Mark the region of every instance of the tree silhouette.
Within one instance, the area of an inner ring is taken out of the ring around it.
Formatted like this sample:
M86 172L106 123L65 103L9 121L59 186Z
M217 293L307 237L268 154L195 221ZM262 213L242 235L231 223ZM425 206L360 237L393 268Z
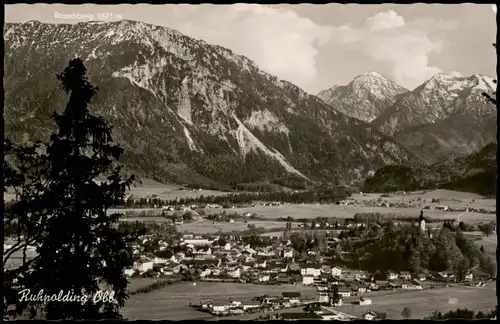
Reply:
M341 297L339 293L339 290L337 285L333 285L330 292L330 304L333 306L337 305L341 299Z
M403 318L408 319L411 317L411 309L408 307L404 307L404 309L403 309L401 314Z
M28 245L35 246L37 255L31 259L24 257L21 264L4 272L4 309L12 318L24 314L32 317L41 316L47 319L92 319L119 318L119 308L123 307L127 297L126 288L128 283L122 271L131 262L127 251L128 245L137 235L133 233L120 231L117 227L119 214L108 215L107 210L123 198L134 177L123 179L118 161L123 149L112 143L111 128L103 118L91 115L87 107L98 89L87 82L86 69L81 59L74 59L57 77L66 93L71 95L63 114L54 113L52 117L58 128L47 143L37 142L33 144L16 145L8 141L3 144L7 162L4 162L4 191L9 187L16 191L16 200L5 213L5 222L17 225L17 244L4 251L4 264L16 253L25 252ZM50 301L46 302L20 301L18 293L24 289L30 289L30 293L35 295L43 290L43 296L59 295L86 296L90 299L86 302ZM93 302L92 298L104 287L113 292L116 303L103 300Z
M492 95L491 95L485 92L483 94L489 101L495 105L497 104L496 97L496 91L492 93L494 94ZM493 45L495 48L496 50L496 43L493 43ZM493 81L496 85L497 81L497 80L493 80Z

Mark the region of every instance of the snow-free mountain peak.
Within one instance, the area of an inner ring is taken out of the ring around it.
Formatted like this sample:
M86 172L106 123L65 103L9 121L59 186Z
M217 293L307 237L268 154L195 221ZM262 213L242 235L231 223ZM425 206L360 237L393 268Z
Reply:
M348 84L344 86L335 86L321 92L316 95L338 110L352 117L368 122L372 121L377 117L396 100L397 96L408 91L407 89L398 85L377 72L367 72L357 76Z

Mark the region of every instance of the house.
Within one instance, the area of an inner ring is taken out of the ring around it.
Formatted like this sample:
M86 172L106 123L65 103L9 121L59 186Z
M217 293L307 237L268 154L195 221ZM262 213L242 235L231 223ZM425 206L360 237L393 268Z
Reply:
M312 285L314 282L314 276L312 275L303 275L302 278L302 284L305 285Z
M169 259L161 258L157 257L156 256L153 260L154 265L160 264L158 265L164 265L168 263L169 261Z
M411 274L407 271L404 271L400 272L399 278L405 280L410 280L411 278Z
M370 311L367 312L362 315L362 317L366 320L373 320L377 318L378 314L370 310Z
M231 250L231 244L230 243L226 243L223 248L226 252L227 251Z
M257 268L266 268L267 266L267 262L265 259L264 261L259 263L257 262L255 262L254 267Z
M207 239L187 239L189 240L185 240L181 243L184 245L202 246L211 245L212 243L213 242Z
M349 288L345 287L340 287L338 290L338 294L343 297L350 297L351 295L351 290Z
M471 273L467 273L464 278L465 281L472 281L473 279L473 274Z
M242 252L243 255L247 255L252 256L258 253L253 249L249 247L247 248L245 248Z
M172 269L173 272L176 273L180 273L185 271L189 271L189 270L188 266L187 266L183 264L179 264L175 266Z
M367 289L366 286L362 285L360 285L358 286L356 291L360 293L365 293Z
M315 277L319 277L321 274L321 266L319 265L304 265L302 266L301 267L301 275L303 276L307 275L311 275Z
M411 290L421 290L423 288L421 284L417 282L404 282L406 283L402 283L401 286L402 289Z
M329 303L330 299L329 297L329 293L326 291L320 291L318 292L319 298L319 302L322 303Z
M215 276L219 276L221 272L221 269L216 267L212 267L208 268L210 269L212 275Z
M232 249L229 254L232 257L237 258L241 256L242 255L240 251L237 249Z
M331 269L332 276L335 276L340 277L342 273L342 269L339 267L336 266Z
M297 273L301 271L301 269L299 265L294 263L290 263L292 264L288 264L288 271L293 272L297 272Z
M448 274L444 271L440 272L438 272L438 276L442 278L447 278L448 276Z
M212 272L210 268L209 267L205 267L204 270L203 268L200 274L200 277L203 278L208 276L212 274Z
M210 255L212 254L212 250L210 246L200 246L195 252L194 250L194 254L203 255Z
M132 277L134 275L136 270L132 269L124 269L124 272L125 276L130 277Z
M148 262L140 263L136 263L134 264L134 268L140 272L143 273L149 270L152 270L154 265L152 261L150 261Z
M353 278L364 279L368 278L367 277L367 273L364 271L354 271L353 274Z
M300 292L282 292L282 297L290 302L291 305L295 305L300 304L300 300L301 294Z
M264 249L258 251L257 255L260 256L268 257L273 256L275 255L275 251L267 249L268 248L264 248Z
M263 274L259 276L259 282L269 282L270 280L270 276L267 274Z
M389 272L387 275L387 280L395 280L399 277L398 276L397 274L393 272Z
M426 279L426 275L425 274L422 274L418 275L418 280L421 281L425 281Z
M281 256L284 258L293 258L293 250L291 249L283 249L281 252Z
M213 304L212 307L212 312L216 313L220 313L227 312L229 309L229 305L219 304Z
M322 275L326 274L331 275L332 270L331 269L328 265L322 265L320 271L321 271L321 275Z
M236 268L235 270L231 271L229 271L227 272L228 276L232 277L233 278L238 278L242 275L241 274L240 268Z
M362 297L357 301L356 300L356 304L361 305L359 306L371 305L372 303L371 299L366 299Z

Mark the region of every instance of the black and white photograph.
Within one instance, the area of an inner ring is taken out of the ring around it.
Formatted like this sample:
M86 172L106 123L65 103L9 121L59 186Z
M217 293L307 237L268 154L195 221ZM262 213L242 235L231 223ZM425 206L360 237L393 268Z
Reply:
M496 215L497 153L497 6L493 4L250 4L17 4L4 4L4 42L3 257L4 283L2 291L4 320L283 320L497 320L497 219Z

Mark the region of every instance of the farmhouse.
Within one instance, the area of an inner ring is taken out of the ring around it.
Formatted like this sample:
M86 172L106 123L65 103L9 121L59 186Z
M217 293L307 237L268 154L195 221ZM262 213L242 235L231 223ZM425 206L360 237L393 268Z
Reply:
M312 275L303 275L302 278L302 284L305 285L312 285L314 282L314 276Z
M370 310L370 311L367 312L362 315L362 317L366 320L375 320L377 318L378 314Z
M400 279L409 280L411 279L411 275L410 273L406 271L402 271L399 276Z
M150 262L139 263L135 262L134 265L134 269L140 272L141 273L143 273L149 270L152 270L154 265L152 261L148 261Z
M303 264L305 265L301 265L301 275L303 276L307 275L311 275L315 277L319 277L321 274L321 265L307 265Z
M338 294L343 297L350 297L351 295L351 290L349 288L345 287L340 287L338 290Z
M335 276L340 277L342 273L342 269L339 267L336 266L332 268L331 271L332 276Z
M202 246L211 245L212 243L213 242L207 239L189 239L184 241L181 243L185 245Z
M355 302L357 304L361 306L367 305L371 305L372 303L371 299L366 299L362 297L360 299Z
M387 280L395 280L399 277L398 276L397 274L393 272L389 272L387 275Z

